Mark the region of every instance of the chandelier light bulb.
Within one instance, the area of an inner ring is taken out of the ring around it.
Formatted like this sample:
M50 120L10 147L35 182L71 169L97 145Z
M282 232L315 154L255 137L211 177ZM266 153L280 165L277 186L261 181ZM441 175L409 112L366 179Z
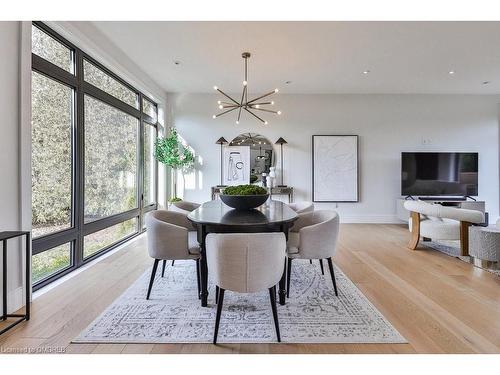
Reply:
M277 114L280 115L283 113L281 111L277 111Z
M217 100L217 104L220 105L221 103L220 99L218 102Z
M236 124L239 124L239 122L240 121L236 120Z
M268 121L265 121L264 124L267 125L268 123Z
M271 101L271 105L274 105L274 101Z
M260 105L256 104L258 105L255 105L255 108L260 108Z
M218 87L217 86L213 86L214 90L218 90Z
M247 86L248 83L245 79L243 82L243 86Z
M218 116L214 115L212 117L213 119L217 119L215 118Z
M273 91L276 93L280 92L279 91L279 89L277 88Z
M219 109L223 109L223 106L221 105L219 105Z

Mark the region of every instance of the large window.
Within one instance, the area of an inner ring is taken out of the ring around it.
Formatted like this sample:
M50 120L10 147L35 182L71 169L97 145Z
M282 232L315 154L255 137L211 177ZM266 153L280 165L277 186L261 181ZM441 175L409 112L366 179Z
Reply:
M36 238L72 227L72 137L74 89L36 72L32 72L32 217L33 237Z
M77 268L140 232L146 212L156 208L157 163L153 157L153 145L157 135L157 105L101 64L39 22L34 22L32 29L32 153L33 271L32 280L36 289Z
M144 123L144 175L143 200L144 206L148 206L156 202L156 163L153 152L155 139L156 139L156 128L148 123Z
M85 108L85 187L84 192L85 202L84 207L85 222L92 221L130 210L137 207L137 178L138 162L137 158L138 150L138 119L89 96L85 96L84 102Z

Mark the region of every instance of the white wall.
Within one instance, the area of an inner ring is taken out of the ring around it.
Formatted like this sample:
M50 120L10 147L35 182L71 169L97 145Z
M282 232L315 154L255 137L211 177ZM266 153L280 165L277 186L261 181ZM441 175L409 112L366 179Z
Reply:
M19 167L20 163L19 146L19 66L20 44L20 22L0 22L0 81L2 85L0 92L0 112L2 119L0 123L0 148L1 152L0 163L0 231L21 229ZM21 268L22 258L17 250L17 241L9 241L8 262L8 277L7 284L9 313L19 306L19 300L22 295L22 275L17 271ZM0 266L0 275L2 270Z
M288 142L285 151L285 183L296 188L296 200L311 200L311 135L316 134L356 134L360 136L360 203L338 203L338 209L344 222L396 222L396 198L400 197L400 152L405 151L470 151L479 152L479 198L485 201L492 220L499 216L499 135L498 110L499 96L459 95L276 95L276 108L283 111L281 118L268 114L269 125L265 126L247 117L236 126L233 113L214 120L210 117L217 112L217 96L212 94L172 94L169 99L171 105L174 122L180 133L197 152L203 160L195 176L189 176L184 199L202 202L210 199L210 187L219 183L219 146L214 143L222 135L229 141L241 132L259 132L274 143L282 135ZM336 204L316 204L321 208L335 208ZM431 145L422 145L422 138L430 139Z

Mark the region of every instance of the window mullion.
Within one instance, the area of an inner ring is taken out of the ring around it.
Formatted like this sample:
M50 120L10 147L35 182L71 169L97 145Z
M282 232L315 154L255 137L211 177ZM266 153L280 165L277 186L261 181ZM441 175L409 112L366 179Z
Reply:
M76 170L74 183L76 200L75 220L78 234L74 247L74 255L75 267L79 267L83 262L83 238L84 208L84 120L84 104L83 77L83 57L80 50L76 50L75 55L77 84L76 95L77 98L76 103L76 145L75 160Z

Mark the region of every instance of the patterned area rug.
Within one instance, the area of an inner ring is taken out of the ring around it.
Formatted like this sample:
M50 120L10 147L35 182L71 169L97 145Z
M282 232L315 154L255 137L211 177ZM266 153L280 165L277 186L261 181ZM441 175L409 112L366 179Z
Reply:
M163 279L158 271L150 300L145 299L150 273L150 269L146 272L73 341L82 343L212 343L216 309L214 301L215 288L211 285L208 308L201 307L197 295L195 263L191 261L179 262L167 267ZM407 342L344 274L336 267L336 273L339 297L335 296L328 269L322 277L318 262L312 265L307 261L296 260L293 265L290 296L285 306L278 305L278 311L282 342L295 343L403 343ZM276 342L268 291L252 294L239 294L226 291L218 338L219 343L271 343Z
M440 240L438 241L421 242L422 245L431 249L439 251L446 254L457 258L467 263L470 263L470 256L460 256L460 241L448 240ZM477 267L494 274L500 277L500 270Z

